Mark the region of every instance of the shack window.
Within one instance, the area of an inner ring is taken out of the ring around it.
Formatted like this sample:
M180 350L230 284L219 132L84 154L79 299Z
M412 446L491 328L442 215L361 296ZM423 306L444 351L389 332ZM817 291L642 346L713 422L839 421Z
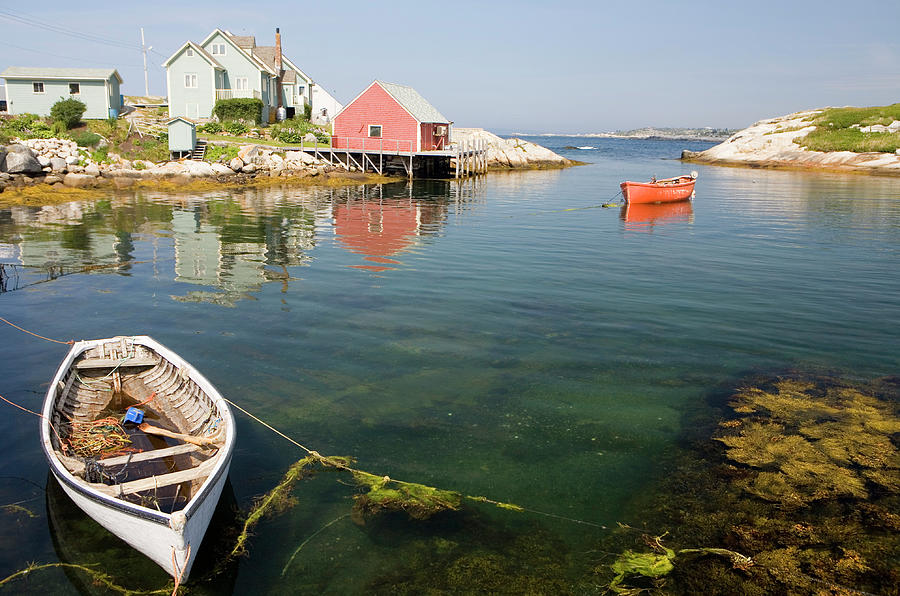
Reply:
M369 137L378 138L382 138L382 125L369 125L368 129Z
M69 91L70 95L79 95L80 93L80 83L69 83Z
M197 74L191 73L186 73L184 76L185 88L198 88L197 79Z
M36 93L44 93L44 83L42 82L33 82L33 92Z

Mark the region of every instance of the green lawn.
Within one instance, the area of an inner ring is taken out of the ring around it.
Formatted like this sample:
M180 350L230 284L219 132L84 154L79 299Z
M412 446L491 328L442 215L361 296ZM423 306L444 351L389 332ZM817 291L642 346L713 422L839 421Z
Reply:
M890 105L861 108L852 107L827 109L812 119L817 128L806 136L795 140L796 143L810 150L827 152L840 151L847 151L859 153L872 152L894 153L900 146L900 133L872 132L863 132L858 128L874 125L888 125L896 120L900 120L900 103Z

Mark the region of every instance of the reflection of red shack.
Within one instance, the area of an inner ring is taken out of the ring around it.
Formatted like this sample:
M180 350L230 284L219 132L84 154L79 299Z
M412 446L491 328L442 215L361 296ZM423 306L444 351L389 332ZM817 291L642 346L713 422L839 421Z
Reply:
M402 202L386 202L354 202L335 206L333 212L336 234L344 245L353 252L365 255L367 261L386 264L400 264L391 258L402 252L413 243L418 233L420 215L418 205ZM384 271L391 267L363 265L358 267L375 271Z
M416 91L410 87L376 80L334 116L332 146L337 149L380 151L417 152L446 149L450 141L450 122Z

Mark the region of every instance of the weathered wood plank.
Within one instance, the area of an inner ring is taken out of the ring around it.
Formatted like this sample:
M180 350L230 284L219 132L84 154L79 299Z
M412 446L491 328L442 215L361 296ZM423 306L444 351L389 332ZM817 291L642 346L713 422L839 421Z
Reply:
M98 461L101 465L109 467L129 463L134 463L146 461L184 454L200 450L199 446L192 444L186 443L169 447L136 453L129 455L118 456L106 459L102 459Z
M138 356L133 358L123 359L110 358L106 359L94 358L81 360L75 364L75 368L80 370L85 369L124 367L154 366L159 363L159 359L154 357L144 357Z
M94 488L112 496L127 495L160 488L195 480L209 475L218 458L212 458L194 468L151 477L111 486L91 484Z

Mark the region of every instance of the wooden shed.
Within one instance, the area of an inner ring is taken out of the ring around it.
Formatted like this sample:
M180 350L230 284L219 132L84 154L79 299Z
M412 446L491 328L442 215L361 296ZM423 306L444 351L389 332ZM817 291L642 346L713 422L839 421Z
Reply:
M168 133L168 144L170 153L176 157L183 157L192 153L197 143L196 132L196 125L193 121L183 117L175 117L166 122Z
M421 152L446 149L449 145L451 122L446 118L414 89L410 87L376 80L334 116L332 147L352 150L375 151Z

